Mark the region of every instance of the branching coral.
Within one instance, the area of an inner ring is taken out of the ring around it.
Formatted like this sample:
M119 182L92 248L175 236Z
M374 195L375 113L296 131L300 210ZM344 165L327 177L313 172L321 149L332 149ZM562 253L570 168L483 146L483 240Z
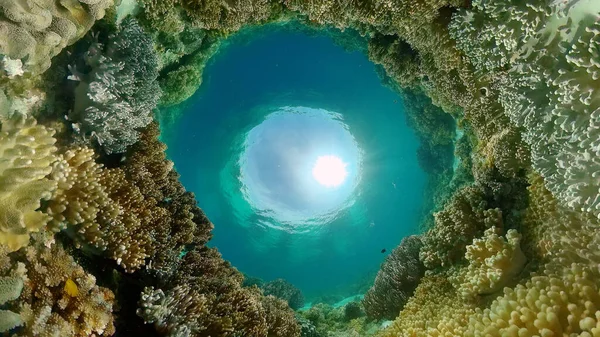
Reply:
M17 268L12 272L16 276L21 277L24 281L24 286L20 298L9 305L9 309L19 313L24 323L23 327L19 330L19 335L26 336L111 336L114 332L112 311L114 295L110 290L96 286L95 277L85 272L57 243L48 248L40 240L33 245L28 247L11 257ZM68 283L72 283L77 291L66 291L64 286Z
M54 229L65 229L80 247L91 248L93 252L106 254L127 270L132 271L148 263L148 268L161 273L169 273L177 265L179 256L186 245L206 243L210 238L212 225L197 206L193 194L186 192L180 182L171 162L165 159L164 146L158 139L158 127L153 123L142 134L140 143L131 149L124 164L119 168L107 169L94 161L94 154L91 149L79 148L67 151L55 165L51 177L58 185L58 190L44 211L52 216Z
M499 230L495 227L485 230L483 238L474 240L472 245L466 247L467 250L465 256L469 263L467 267L459 270L458 275L451 277L451 281L455 287L464 298L468 298L473 296L487 294L492 294L500 290L514 277L521 271L526 261L526 259L520 247L520 242L521 236L516 231L512 229L507 232L505 238L498 235Z
M391 326L381 332L378 336L383 337L413 336L415 337L438 336L463 336L470 315L474 313L474 303L466 302L460 298L453 287L445 278L438 276L425 276L415 291L415 294L411 297L398 317Z
M185 10L186 14L190 17L194 25L206 29L215 29L227 32L231 32L239 30L243 25L253 23L259 23L269 17L271 13L271 5L269 0L238 0L226 2L215 0L180 0L182 6Z
M276 329L271 332L273 336L277 336L276 331L282 327L282 321L271 316L268 322L277 325L269 328L266 314L261 302L261 294L258 288L242 288L243 275L229 265L215 249L203 248L187 252L172 281L163 289L146 288L141 296L139 314L146 322L153 323L157 330L166 336L217 336L226 335L234 331L242 336L267 336L271 328ZM272 310L270 315L278 315ZM300 330L292 329L293 333Z
M403 239L400 245L391 252L383 263L378 273L373 286L365 295L363 302L367 316L372 319L392 319L396 318L406 302L410 297L424 274L425 269L419 258L419 253L422 243L418 236L410 236Z
M0 135L0 156L2 160L0 164L0 243L14 251L28 244L30 232L36 232L45 227L49 219L46 215L38 211L41 199L49 199L56 186L54 182L44 177L51 172L51 165L56 159L55 139L53 137L54 131L36 123L32 117L14 116L13 118L3 123Z
M481 187L476 185L466 187L456 193L448 203L443 210L434 214L435 222L434 227L427 231L423 237L423 247L420 253L420 258L429 269L438 266L448 266L464 257L466 246L470 244L474 238L481 236L485 229L494 226L502 226L502 215L500 210L489 208L485 200L485 194Z
M13 59L25 59L25 70L35 74L41 73L50 67L51 58L58 54L64 47L73 43L84 35L96 21L103 17L106 9L113 4L113 0L97 0L63 1L58 2L51 0L30 1L18 0L0 2L0 54L4 54Z
M300 337L301 329L299 324L296 320L293 312L285 301L270 295L262 297L261 303L266 313L266 318L267 326L269 327L267 337Z
M133 19L128 19L123 22L119 32L110 36L105 47L97 41L90 46L84 57L86 64L92 70L86 74L80 73L73 68L74 74L70 78L80 81L75 93L75 105L68 118L77 124L75 128L81 131L85 138L94 137L107 153L120 153L125 151L127 146L134 144L139 136L139 130L152 122L151 114L157 103L160 96L160 89L156 79L158 75L156 55L152 47L152 40Z
M278 279L271 281L264 284L260 287L263 291L265 295L272 295L286 301L292 309L298 309L304 306L304 297L301 291L293 285L287 281L283 279Z

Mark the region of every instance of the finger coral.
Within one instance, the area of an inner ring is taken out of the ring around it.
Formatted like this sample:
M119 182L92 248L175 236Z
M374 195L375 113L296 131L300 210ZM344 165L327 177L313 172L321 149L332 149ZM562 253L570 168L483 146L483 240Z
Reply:
M1 183L0 194L0 243L6 246L9 250L14 251L28 244L29 240L29 233L38 231L44 228L49 220L48 216L37 210L40 206L42 199L49 199L56 186L54 182L44 177L51 172L51 165L56 159L55 139L53 137L54 131L36 123L32 117L15 116L10 120L3 122L0 135L0 156L2 160L0 164L0 179Z
M459 274L450 279L455 287L463 297L468 298L474 296L485 294L491 294L500 290L514 277L521 271L525 264L526 259L520 247L520 242L521 236L513 229L507 231L505 239L498 235L499 230L495 227L485 230L483 238L474 240L472 244L466 247L466 252L465 256L469 264L466 268L460 269Z
M98 0L64 1L57 2L51 0L29 1L0 1L0 53L14 59L20 59L25 60L25 70L34 74L39 74L50 68L51 58L57 55L64 47L73 43L84 35L96 21L103 17L107 8L113 4L113 0Z
M11 259L19 266L16 273L24 279L23 292L17 301L8 308L20 313L24 323L23 327L19 331L20 336L76 336L81 337L94 335L99 336L111 336L114 332L112 311L114 295L110 290L97 286L95 277L85 272L58 244L54 244L49 248L40 242L26 248ZM66 282L71 282L77 286L77 293L68 292L64 290Z
M424 274L425 268L419 259L419 252L422 246L422 242L418 236L410 236L403 239L399 246L394 249L386 258L382 264L375 280L374 284L365 295L363 303L367 316L372 319L392 319L396 318L406 302L411 297L421 278Z
M148 264L149 269L168 274L177 265L179 256L186 245L206 243L210 238L211 224L197 206L193 194L185 191L173 169L172 162L165 159L164 146L158 139L158 127L153 123L143 132L140 144L135 147L122 167L109 169L95 162L94 152L88 148L77 148L66 151L56 163L50 176L58 185L57 191L45 210L52 218L53 228L63 229L73 238L78 246L110 257L130 272Z

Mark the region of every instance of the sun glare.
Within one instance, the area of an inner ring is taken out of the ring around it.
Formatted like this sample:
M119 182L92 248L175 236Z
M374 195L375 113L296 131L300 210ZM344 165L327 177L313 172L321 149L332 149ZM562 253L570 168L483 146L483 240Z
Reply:
M337 187L343 183L348 175L346 168L347 164L342 161L339 157L331 155L318 157L312 169L312 175L317 182L326 187Z

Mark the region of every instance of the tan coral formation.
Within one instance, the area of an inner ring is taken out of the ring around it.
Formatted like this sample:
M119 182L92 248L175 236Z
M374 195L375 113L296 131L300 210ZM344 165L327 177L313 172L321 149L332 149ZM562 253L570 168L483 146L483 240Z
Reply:
M56 186L55 182L44 177L50 173L52 163L56 160L55 151L56 153L55 141L53 137L54 131L36 123L35 119L31 117L14 116L13 118L3 123L0 135L0 184L0 244L7 246L9 250L14 251L28 244L29 238L29 233L38 231L44 228L49 220L48 216L39 211L41 200L50 198Z
M473 240L472 244L466 247L466 252L465 257L469 264L466 268L461 268L457 275L453 275L450 280L453 285L464 298L468 298L479 295L492 294L500 290L514 277L521 271L525 264L526 260L520 246L521 236L516 230L512 229L507 231L505 238L501 236L501 230L495 227L486 230L483 237L478 239Z
M50 67L51 58L55 56L65 47L73 43L83 36L91 27L95 21L103 17L107 8L114 4L113 0L58 1L48 0L33 1L23 0L1 0L0 5L0 54L4 54L13 59L25 59L25 69L30 72L36 74L42 73Z

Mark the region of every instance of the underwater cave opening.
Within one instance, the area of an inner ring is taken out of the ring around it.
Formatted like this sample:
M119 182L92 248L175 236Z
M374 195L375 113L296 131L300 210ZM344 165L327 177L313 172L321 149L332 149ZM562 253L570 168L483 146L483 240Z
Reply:
M418 231L427 176L417 162L418 137L407 124L401 99L397 93L382 84L375 65L367 59L365 42L349 30L334 38L325 30L317 31L292 24L271 24L247 29L227 39L204 68L202 85L195 95L175 109L181 113L168 123L161 122L162 139L168 146L167 155L174 162L185 188L195 193L199 205L215 225L211 246L217 247L224 257L245 274L267 280L283 278L300 288L309 299L325 295L348 296L366 291L385 256L405 237ZM161 112L162 116L174 112L172 108Z

